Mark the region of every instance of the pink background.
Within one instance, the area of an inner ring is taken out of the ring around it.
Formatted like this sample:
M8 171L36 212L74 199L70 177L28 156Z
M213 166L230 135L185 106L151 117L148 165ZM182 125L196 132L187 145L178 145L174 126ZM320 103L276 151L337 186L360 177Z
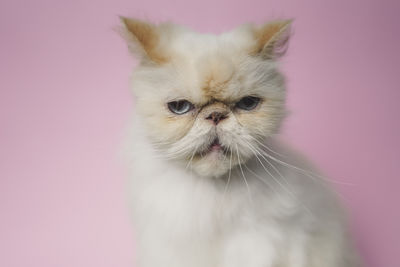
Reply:
M355 186L335 185L349 210L356 240L367 266L400 267L400 181L400 128L399 124L400 78L399 65L400 59L399 4L395 1L352 1L348 0L268 1L245 0L241 1L158 1L90 0L72 1L38 0L34 1L2 0L0 4L0 255L0 266L9 267L77 267L134 266L134 243L126 200L124 171L117 157L118 147L132 108L128 77L134 64L123 41L112 29L118 22L117 15L131 15L156 21L169 20L185 24L197 30L217 33L247 21L262 22L271 18L295 18L294 33L288 55L283 60L289 83L289 105L292 113L285 125L285 138L310 156L332 179L353 183Z

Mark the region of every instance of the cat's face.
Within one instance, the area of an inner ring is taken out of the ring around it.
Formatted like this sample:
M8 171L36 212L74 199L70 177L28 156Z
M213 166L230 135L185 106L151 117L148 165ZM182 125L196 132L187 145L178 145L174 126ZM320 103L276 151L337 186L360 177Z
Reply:
M135 72L133 79L133 87L136 97L137 112L143 120L149 138L162 156L180 162L185 166L203 176L217 177L226 173L237 164L245 162L254 155L259 148L261 140L276 132L284 115L284 83L282 75L277 70L275 60L280 50L287 40L287 29L289 22L281 21L259 27L245 26L218 36L196 34L176 26L166 24L157 26L130 19L123 19L130 42L131 48L142 55L142 62Z

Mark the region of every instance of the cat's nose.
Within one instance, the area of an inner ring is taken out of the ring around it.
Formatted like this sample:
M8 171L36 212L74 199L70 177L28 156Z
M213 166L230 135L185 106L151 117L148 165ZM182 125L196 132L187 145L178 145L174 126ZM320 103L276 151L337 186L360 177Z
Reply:
M226 112L221 112L213 111L215 112L211 112L205 119L210 121L214 124L216 125L221 121L227 118L228 117Z

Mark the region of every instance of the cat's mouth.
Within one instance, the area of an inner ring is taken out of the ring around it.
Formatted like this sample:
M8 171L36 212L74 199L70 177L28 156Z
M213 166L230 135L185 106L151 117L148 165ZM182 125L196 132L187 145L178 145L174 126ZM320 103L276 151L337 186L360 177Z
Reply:
M229 152L229 149L223 145L221 143L219 138L217 137L215 137L204 149L196 153L197 155L202 157L208 154L213 153L220 153L225 154Z
M217 138L215 138L211 144L209 146L209 150L213 151L214 150L219 150L223 149L223 147L220 143L218 136Z

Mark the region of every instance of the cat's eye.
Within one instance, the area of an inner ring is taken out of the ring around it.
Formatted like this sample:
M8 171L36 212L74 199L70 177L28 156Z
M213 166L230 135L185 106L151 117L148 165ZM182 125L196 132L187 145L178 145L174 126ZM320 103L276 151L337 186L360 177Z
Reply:
M256 108L260 101L260 98L252 96L247 96L245 97L244 97L239 101L236 103L235 107L240 109L247 110L252 110L255 108Z
M186 100L177 100L179 101L174 101L167 103L169 110L174 113L178 115L180 115L184 114L188 112L194 108L194 106L193 104Z

